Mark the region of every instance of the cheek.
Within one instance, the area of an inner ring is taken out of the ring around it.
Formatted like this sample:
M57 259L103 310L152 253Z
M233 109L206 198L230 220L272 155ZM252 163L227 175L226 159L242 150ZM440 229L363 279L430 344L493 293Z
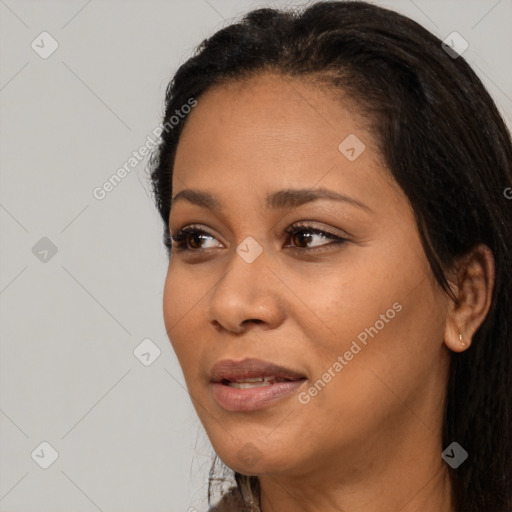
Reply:
M290 282L300 283L293 292L307 308L306 315L296 315L296 320L318 354L322 356L323 366L350 349L353 339L363 342L372 335L386 331L398 315L397 309L401 309L399 302L407 293L411 281L410 276L414 274L414 269L398 268L391 259L387 261L382 258L383 251L376 247L367 251L356 249L347 251L336 264L315 268L288 278ZM297 306L294 310L304 312L298 300L293 299Z
M414 411L428 423L430 419L424 411L426 395L440 396L444 382L444 367L440 362L442 358L440 338L442 331L442 321L434 322L431 316L442 306L442 301L434 287L427 284L418 288L412 293L395 289L393 293L382 291L383 308L375 307L371 301L357 317L338 312L337 323L333 326L338 336L324 336L315 340L314 350L309 351L308 360L313 368L309 386L300 397L296 422L297 444L310 442L310 432L330 432L325 436L318 436L318 450L329 452L333 444L360 443L360 439L370 439L378 431L384 432L391 426L399 423L410 416L410 411Z
M310 308L309 319L316 317L318 321L309 323L304 316L298 320L311 343L308 357L314 380L328 381L332 396L328 392L321 400L349 400L355 396L360 403L378 403L382 395L391 395L390 388L405 396L437 365L442 355L442 339L446 309L446 298L432 276L418 238L402 244L389 247L375 247L371 250L358 252L358 258L346 265L310 275L311 282L305 286L305 302Z
M431 386L438 386L444 380L444 353L442 339L444 329L445 299L437 284L429 277L412 289L406 282L392 286L374 286L370 294L371 300L361 301L358 308L354 308L347 295L340 295L340 306L346 304L346 309L339 308L332 326L338 336L323 337L316 349L317 363L314 377L318 390L315 408L319 408L318 413L326 407L337 412L340 418L359 417L362 409L371 410L375 420L394 414L407 403L414 403L425 389Z
M169 265L164 287L163 300L163 313L166 330L172 346L185 373L190 366L189 360L194 352L198 350L201 338L198 333L194 332L194 328L198 323L197 316L201 303L201 298L204 292L190 284L194 282L187 273L181 271L173 265Z
M175 274L171 269L171 265L169 265L164 286L163 301L163 315L167 334L174 348L173 338L173 334L178 322L180 311L180 302L178 299L183 291L179 284L179 280L175 278Z

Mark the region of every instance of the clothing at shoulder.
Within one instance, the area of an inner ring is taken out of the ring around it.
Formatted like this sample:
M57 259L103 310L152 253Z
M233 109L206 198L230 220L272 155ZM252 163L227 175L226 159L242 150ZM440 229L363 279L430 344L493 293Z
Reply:
M244 502L240 495L240 491L236 487L232 487L222 498L219 503L210 508L207 512L250 512L249 508Z

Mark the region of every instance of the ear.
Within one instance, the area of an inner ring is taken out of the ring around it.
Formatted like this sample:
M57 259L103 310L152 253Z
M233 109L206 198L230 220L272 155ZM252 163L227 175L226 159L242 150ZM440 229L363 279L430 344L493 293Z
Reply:
M495 273L494 258L491 250L486 245L480 244L471 249L467 254L460 258L453 270L450 285L457 300L450 299L449 311L445 328L444 341L448 348L456 352L461 352L467 349L471 344L474 334L483 322L489 310L491 304L494 285Z

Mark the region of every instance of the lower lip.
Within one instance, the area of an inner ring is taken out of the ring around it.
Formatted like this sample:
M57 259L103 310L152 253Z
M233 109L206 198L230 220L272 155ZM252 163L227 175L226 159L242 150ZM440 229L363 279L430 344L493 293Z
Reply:
M215 401L223 408L229 411L251 411L264 408L272 404L278 400L288 395L303 385L305 379L294 381L278 382L269 386L265 386L246 389L235 388L221 383L212 383L212 391Z

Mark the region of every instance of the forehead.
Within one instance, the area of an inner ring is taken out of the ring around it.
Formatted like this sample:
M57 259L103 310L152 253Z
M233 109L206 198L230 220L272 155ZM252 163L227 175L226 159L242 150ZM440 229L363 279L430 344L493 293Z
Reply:
M365 126L365 122L352 103L339 91L325 85L271 73L262 73L243 80L231 81L212 87L199 98L197 105L187 118L177 149L174 165L173 191L177 192L188 187L207 188L219 194L251 195L258 189L274 190L293 187L312 188L318 185L331 186L339 190L346 189L356 193L364 188L377 193L382 181L390 179L382 171L384 167L371 134ZM356 160L350 160L339 148L346 140L355 142L357 151L364 150Z
M249 153L255 164L271 155L279 161L299 159L308 156L330 153L337 155L339 143L350 134L359 134L368 144L372 144L361 117L346 99L341 99L341 93L324 85L315 85L304 79L292 78L272 73L262 73L243 80L231 81L213 87L201 96L197 105L188 118L178 146L177 159L179 163L180 153L186 152L189 165L195 157L212 161L221 160L246 160Z

